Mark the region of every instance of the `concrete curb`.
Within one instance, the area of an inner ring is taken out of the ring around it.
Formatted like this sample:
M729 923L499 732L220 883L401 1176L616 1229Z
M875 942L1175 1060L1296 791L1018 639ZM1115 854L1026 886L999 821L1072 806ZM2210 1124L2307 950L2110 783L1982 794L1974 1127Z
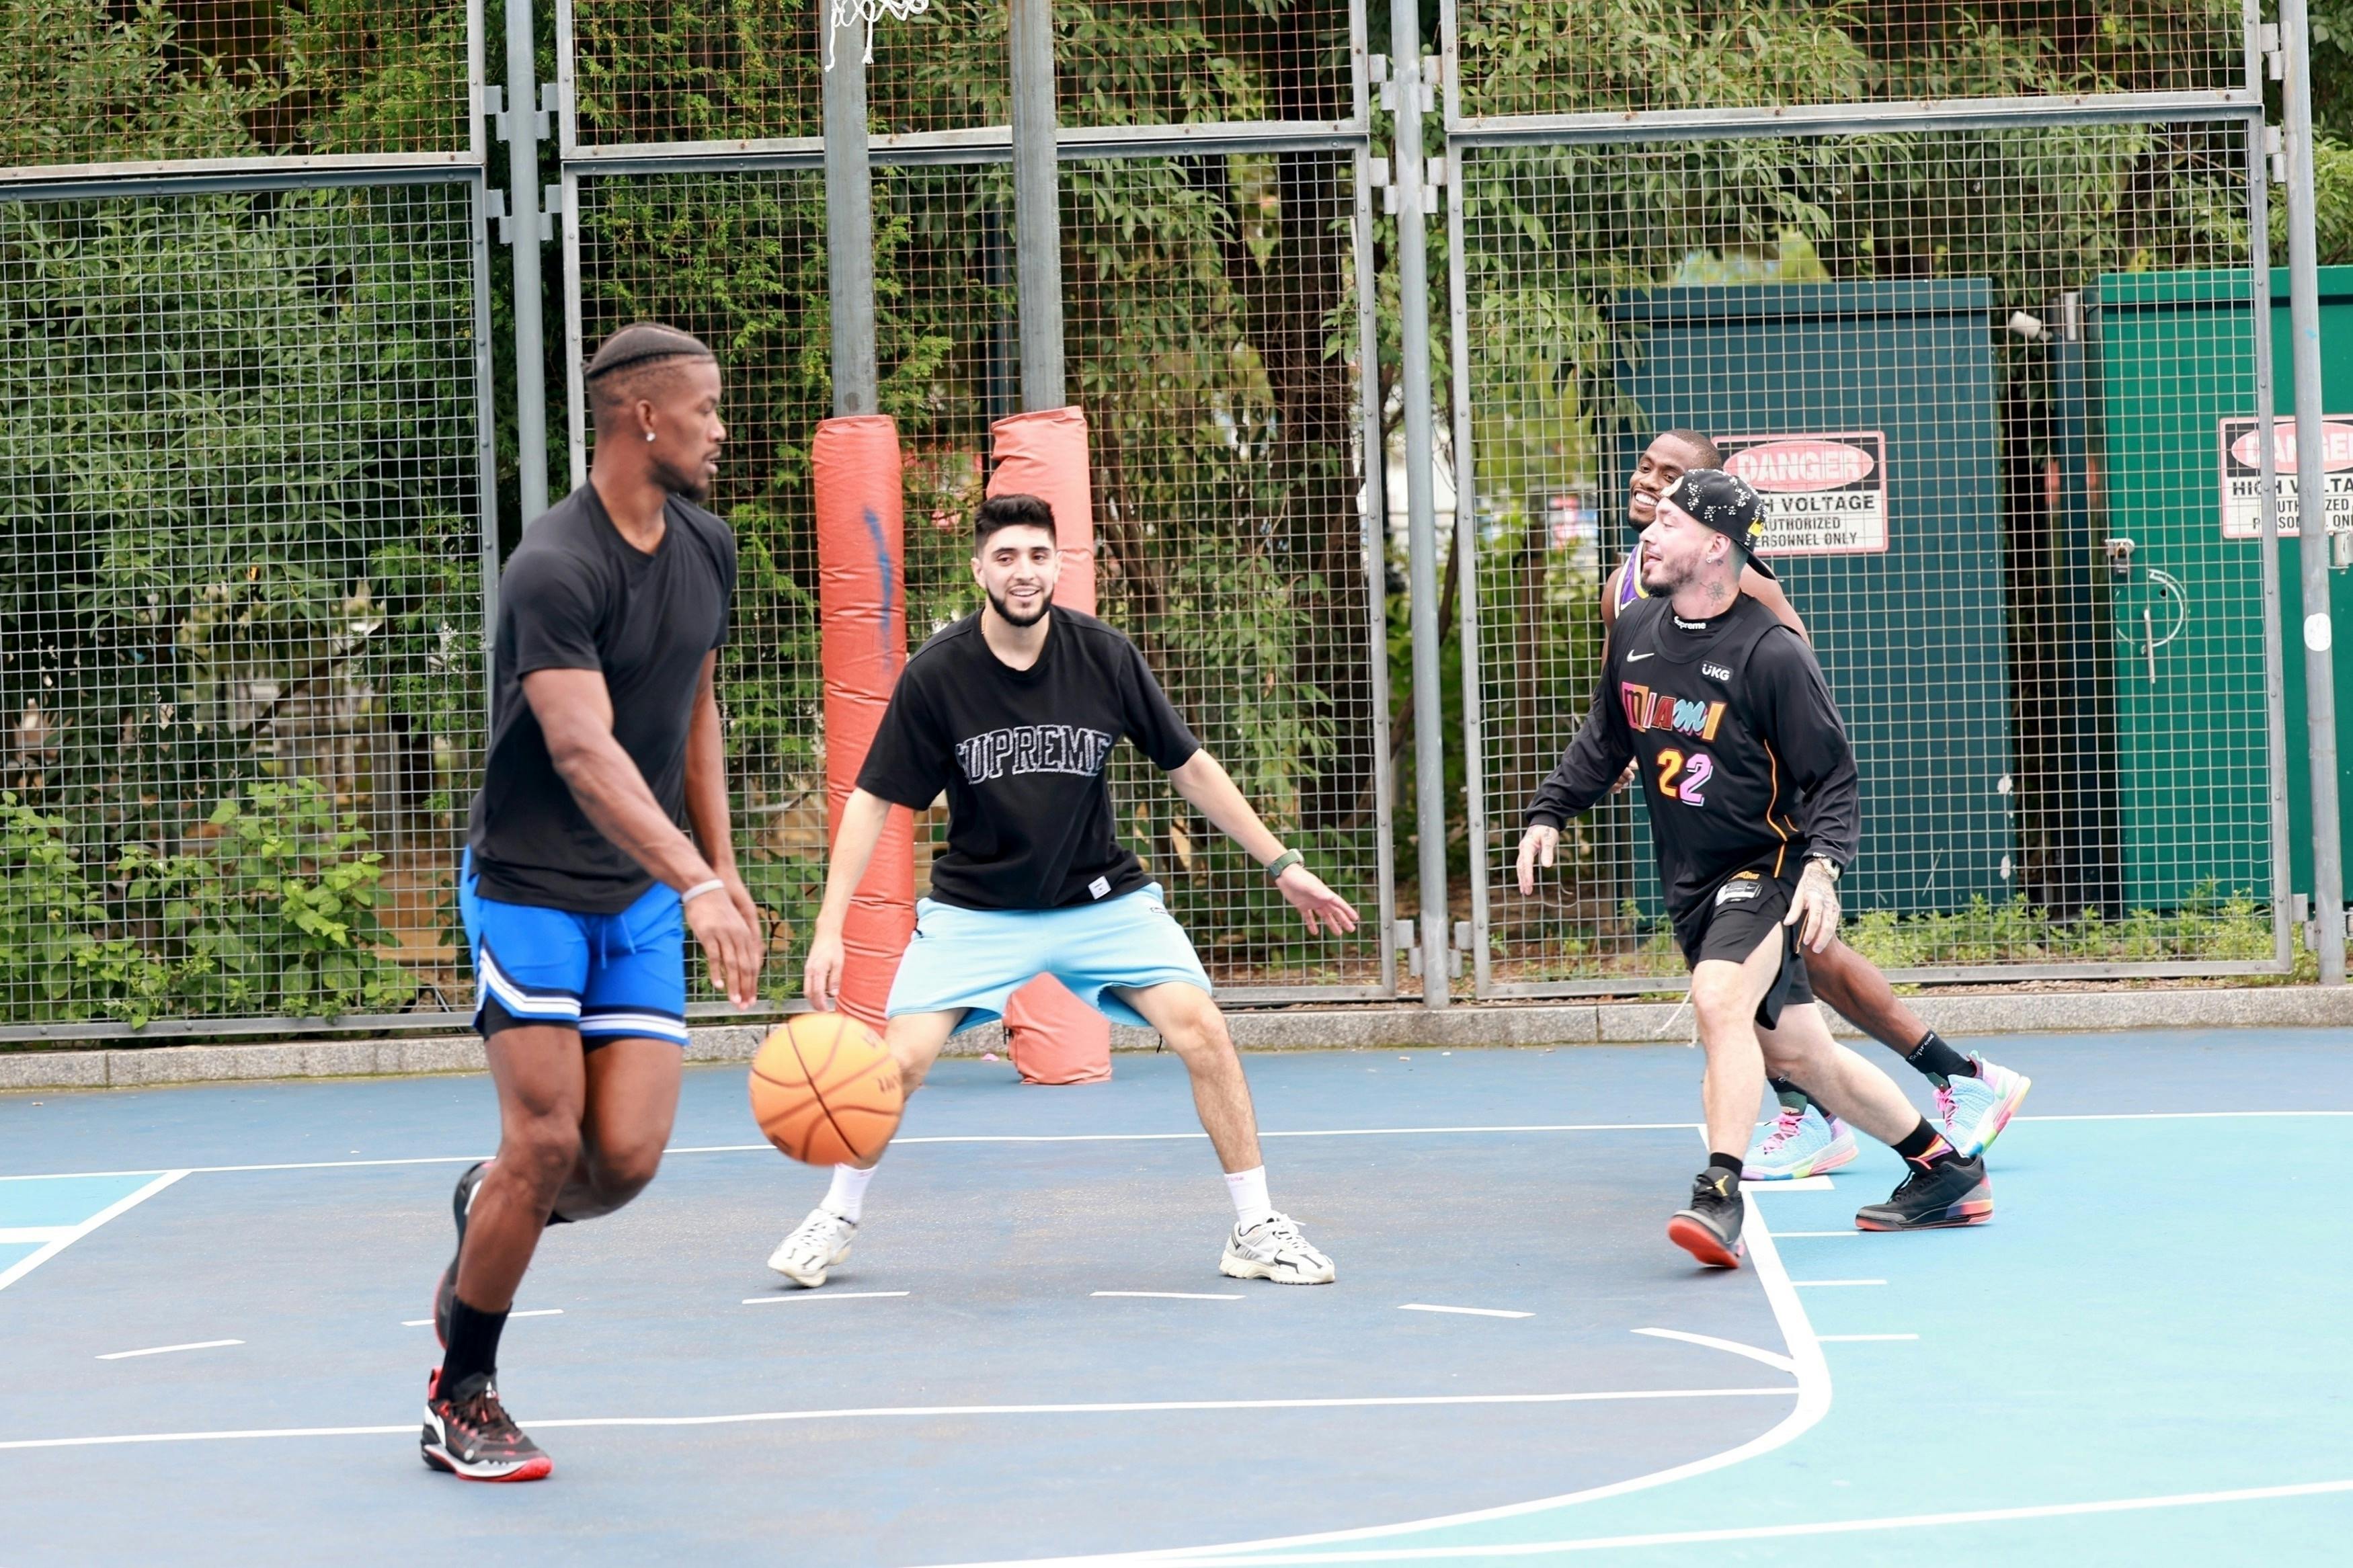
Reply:
M1669 1004L1588 1003L1460 1005L1437 1013L1398 1004L1235 1012L1228 1016L1236 1042L1245 1051L1683 1043L1692 1038L1689 1013ZM0 1091L132 1088L200 1082L483 1071L481 1043L470 1036L415 1038L169 1047L111 1050L0 1053ZM2353 988L2280 987L1919 995L1906 1000L1933 1027L1955 1037L2202 1027L2353 1026ZM765 1031L760 1026L725 1026L694 1029L686 1058L694 1062L748 1061ZM955 1040L951 1054L968 1057L1004 1049L1001 1028L990 1025ZM1149 1030L1114 1027L1114 1050L1151 1050L1158 1038ZM1840 1033L1855 1034L1832 1016Z

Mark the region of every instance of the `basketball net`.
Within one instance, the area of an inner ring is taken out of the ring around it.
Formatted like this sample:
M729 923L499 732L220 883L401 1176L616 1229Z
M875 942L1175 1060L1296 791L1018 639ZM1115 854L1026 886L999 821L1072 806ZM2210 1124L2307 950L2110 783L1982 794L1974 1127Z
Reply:
M823 68L829 72L835 64L835 36L854 19L863 22L865 38L862 64L872 65L875 24L885 12L896 21L903 22L928 11L931 0L830 0L830 24L828 30Z

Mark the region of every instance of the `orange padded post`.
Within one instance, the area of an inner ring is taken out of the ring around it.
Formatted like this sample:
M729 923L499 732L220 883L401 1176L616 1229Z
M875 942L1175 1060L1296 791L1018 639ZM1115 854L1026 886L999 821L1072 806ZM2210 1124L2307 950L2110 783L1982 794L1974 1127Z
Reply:
M820 422L811 450L818 542L829 844L839 831L840 817L907 657L904 579L902 466L895 421L886 415L833 417ZM844 930L845 962L840 1010L879 1027L897 966L914 929L913 813L894 805L881 840L856 891Z
M1055 596L1057 604L1092 616L1096 605L1093 536L1086 418L1081 408L1068 407L1008 416L992 424L993 467L987 494L1030 494L1046 500L1054 514L1061 570ZM1039 976L1013 994L1004 1017L1009 1053L1021 1078L1027 1082L1058 1084L1105 1081L1111 1077L1109 1022L1050 976Z

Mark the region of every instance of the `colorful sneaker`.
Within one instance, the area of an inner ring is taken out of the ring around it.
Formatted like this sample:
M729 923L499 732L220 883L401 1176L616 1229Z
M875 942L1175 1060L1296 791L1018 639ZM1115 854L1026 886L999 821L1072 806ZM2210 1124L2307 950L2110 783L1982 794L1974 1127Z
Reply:
M1924 1170L1915 1166L1884 1203L1865 1206L1856 1214L1856 1228L1866 1231L1890 1231L1966 1226L1986 1223L1992 1217L1994 1203L1982 1156L1947 1160Z
M803 1222L780 1243L768 1260L768 1268L804 1288L815 1289L825 1285L829 1268L846 1260L857 1224L820 1206L812 1210Z
M1244 1230L1238 1221L1227 1240L1219 1266L1220 1274L1236 1279L1262 1279L1282 1284L1312 1285L1333 1283L1336 1272L1332 1259L1306 1241L1295 1222L1279 1212Z
M1668 1238L1704 1264L1717 1268L1736 1268L1745 1248L1740 1235L1745 1216L1745 1201L1736 1182L1720 1168L1712 1167L1694 1179L1691 1205L1672 1216L1667 1228Z
M523 1481L543 1479L552 1473L553 1460L523 1434L503 1409L490 1376L479 1374L445 1397L438 1389L438 1369L431 1375L420 1444L422 1458L429 1468L480 1481Z
M1978 1076L1952 1078L1936 1094L1937 1116L1947 1142L1964 1157L1974 1157L1991 1146L2021 1103L2032 1083L2029 1077L1989 1062L1972 1052Z
M1783 1108L1773 1128L1752 1146L1744 1158L1743 1179L1752 1181L1795 1180L1823 1173L1852 1163L1859 1152L1852 1132L1843 1122L1809 1103L1800 1108Z
M451 1202L458 1240L452 1257L437 1287L432 1314L437 1335L443 1348L447 1349L449 1320L455 1298L457 1274L471 1205L490 1163L484 1160L470 1166L459 1179Z

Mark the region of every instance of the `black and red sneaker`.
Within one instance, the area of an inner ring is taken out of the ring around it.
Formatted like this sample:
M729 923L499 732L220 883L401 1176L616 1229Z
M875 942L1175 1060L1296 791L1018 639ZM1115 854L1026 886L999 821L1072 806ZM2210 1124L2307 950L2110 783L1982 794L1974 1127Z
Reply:
M1694 1178L1691 1204L1670 1218L1668 1238L1704 1265L1736 1269L1746 1247L1740 1237L1745 1217L1745 1202L1735 1173L1714 1166Z
M1956 1157L1942 1158L1926 1168L1913 1163L1905 1179L1884 1202L1862 1207L1855 1215L1856 1228L1865 1231L1894 1231L1968 1226L1987 1223L1993 1215L1993 1194L1982 1154L1966 1160Z
M470 1207L490 1163L484 1160L474 1164L459 1176L451 1199L458 1240L450 1261L437 1285L432 1315L438 1341L445 1350L448 1344L449 1321L456 1295L456 1281Z
M477 1373L446 1396L438 1389L440 1375L438 1368L430 1378L420 1446L422 1458L427 1467L478 1481L524 1481L543 1479L553 1472L553 1461L507 1415L490 1376Z

